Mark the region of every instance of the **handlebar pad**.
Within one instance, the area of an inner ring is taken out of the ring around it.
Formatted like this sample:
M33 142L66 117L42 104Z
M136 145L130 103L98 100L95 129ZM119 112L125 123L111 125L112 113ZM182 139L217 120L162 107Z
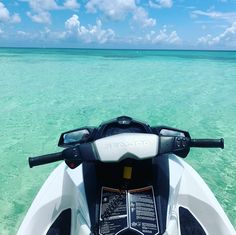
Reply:
M46 164L58 161L63 160L63 157L61 152L57 153L54 153L40 156L36 157L29 157L28 161L29 163L30 168L34 167L35 166Z
M36 157L30 157L28 160L30 168L36 166L50 163L62 160L66 160L66 163L73 163L73 167L70 166L68 167L74 168L75 164L77 166L84 161L90 162L91 161L98 161L98 156L93 143L85 143L80 145L63 150L63 152L56 153L44 155ZM224 148L224 138L218 139L192 139L187 137L165 136L161 136L159 146L159 154L169 153L173 153L181 157L186 157L189 151L190 147L211 148Z
M220 139L192 139L191 138L190 147L194 147L209 148L220 148L224 149L224 139L222 138Z

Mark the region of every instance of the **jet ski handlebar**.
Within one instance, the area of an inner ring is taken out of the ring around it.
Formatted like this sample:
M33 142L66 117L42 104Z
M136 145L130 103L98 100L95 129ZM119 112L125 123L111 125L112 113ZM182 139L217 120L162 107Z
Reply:
M220 139L191 139L190 146L191 147L210 148L219 148L224 149L224 139L222 138Z
M57 152L59 153L55 153L44 155L39 156L35 157L30 157L29 156L28 161L30 168L31 168L35 166L51 163L58 161L64 160L63 157L62 152Z
M224 148L224 142L223 138L219 139L191 139L190 137L176 136L166 136L150 134L137 134L120 134L99 139L92 142L79 144L65 149L61 152L35 157L29 157L29 165L31 168L35 166L46 164L62 160L64 160L69 167L73 169L75 168L83 162L93 162L97 161L106 162L118 162L127 158L131 158L139 160L155 157L162 154L176 154L177 156L185 158L188 154L191 147L212 148Z

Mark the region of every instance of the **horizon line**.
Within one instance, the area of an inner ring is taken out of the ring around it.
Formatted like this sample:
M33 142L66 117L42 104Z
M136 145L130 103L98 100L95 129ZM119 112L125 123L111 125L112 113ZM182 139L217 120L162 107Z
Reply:
M15 46L11 47L7 46L0 46L0 49L67 49L86 50L115 50L120 51L118 50L135 51L200 51L225 52L236 52L236 50L228 49L230 50L224 49L174 49L162 48L157 49L137 48L106 48L80 47L36 47L38 46L33 47Z

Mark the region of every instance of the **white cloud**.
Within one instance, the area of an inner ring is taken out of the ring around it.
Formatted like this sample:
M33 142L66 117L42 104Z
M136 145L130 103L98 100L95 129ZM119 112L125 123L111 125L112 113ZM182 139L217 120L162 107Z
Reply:
M0 2L0 22L5 22L9 20L10 18L10 14L8 10L2 2Z
M148 13L141 7L137 7L134 12L133 15L133 20L138 23L143 27L151 27L156 25L156 20L152 18L150 18L148 17Z
M41 40L50 41L57 41L65 38L66 34L67 33L63 32L58 31L60 32L55 31L51 31L49 28L45 27L44 31L42 31L40 32L40 36Z
M115 33L112 29L104 29L101 21L97 20L95 25L91 25L85 26L81 25L78 15L75 14L65 22L65 31L53 31L49 28L45 26L44 30L32 32L28 32L20 30L16 32L16 36L19 40L33 42L37 41L38 42L48 43L64 41L70 40L74 40L85 43L96 43L103 44L110 41L114 41Z
M27 12L27 16L34 22L36 23L51 24L51 17L49 12L43 11L35 14L30 13L32 12Z
M59 9L59 7L55 0L28 0L29 5L32 10L36 12L39 12L46 11Z
M78 4L77 0L65 0L63 4L64 5L58 5L57 1L55 0L20 0L23 1L28 2L30 7L32 11L31 12L27 12L28 17L34 22L39 23L47 24L51 24L51 15L49 11L57 10L61 10L70 9L70 10L77 9L80 7L79 2Z
M15 13L16 14L13 14L10 21L13 23L20 23L21 22L21 18L20 18L19 14Z
M195 10L191 12L191 16L194 18L195 18L199 16L206 16L210 18L215 19L225 20L230 22L234 22L236 19L236 12L225 12L211 11L207 11Z
M80 5L76 0L66 0L63 5L64 5L65 8L70 9L77 9L81 6Z
M206 34L208 35L203 36L198 39L198 43L202 44L206 44L210 45L213 43L211 42L213 37L211 34Z
M29 34L23 31L19 30L18 32L17 30L17 35L23 37L28 36L26 35L30 35Z
M173 5L173 1L171 0L149 0L149 6L153 8L171 8Z
M12 15L10 15L10 13L3 3L1 1L0 4L0 22L3 22L8 23L6 22L13 23L17 23L21 22L21 18L20 18L19 14L16 13Z
M0 34L1 36L4 32L0 27Z
M65 37L65 32L61 32L51 31L49 28L45 27L44 30L33 32L17 31L16 35L19 41L20 40L26 41L24 40L30 41L34 40L33 41L50 42L56 42L61 39L64 39Z
M76 9L80 7L80 4L76 1L78 0L64 0L64 1L60 6L57 2L59 1L55 0L21 0L19 1L27 2L32 10L32 11L36 12L49 11L55 10L72 9Z
M75 15L75 14L65 22L65 28L70 32L74 30L76 30L80 27L80 23L78 15Z
M236 20L232 25L224 30L224 32L216 36L212 36L211 34L208 34L199 38L198 41L199 44L211 46L216 45L222 45L226 46L228 45L232 45L236 46Z
M133 20L138 23L140 23L142 27L145 27L154 26L156 22L156 20L152 18L149 18L148 13L145 9L139 6L137 6L135 0L89 0L85 7L86 7L87 11L91 13L95 13L98 11L100 11L106 15L109 19L114 20L124 20L126 16L130 14L133 16Z
M166 44L177 45L181 44L182 40L181 39L178 35L176 31L168 32L165 26L163 29L162 29L158 32L152 31L145 36L145 40L150 43L155 44Z
M28 2L29 5L32 11L33 12L28 11L27 14L27 15L32 21L36 23L49 24L51 23L51 16L49 12L48 11L52 10L56 10L60 9L60 8L56 2L55 0L20 0L23 1Z
M88 27L82 26L77 15L74 14L74 15L65 22L65 27L67 31L66 34L67 37L74 37L86 43L90 43L94 42L102 44L113 40L115 35L115 32L111 29L103 29L102 26L102 22L99 20L97 20L96 25L88 25Z
M125 16L129 13L136 9L136 7L135 0L90 0L85 6L88 12L92 13L96 13L98 9L99 10L103 12L103 13L111 19L115 20L119 20L124 19Z

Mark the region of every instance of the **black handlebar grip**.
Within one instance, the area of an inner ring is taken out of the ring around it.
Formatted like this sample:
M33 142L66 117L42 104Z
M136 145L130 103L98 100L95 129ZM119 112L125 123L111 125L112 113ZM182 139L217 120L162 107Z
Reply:
M34 167L35 166L46 164L58 161L63 160L63 157L61 152L57 153L54 153L40 156L36 157L29 157L28 161L29 163L30 168Z
M191 147L210 148L220 148L224 149L224 139L222 138L220 139L191 139L190 146Z

